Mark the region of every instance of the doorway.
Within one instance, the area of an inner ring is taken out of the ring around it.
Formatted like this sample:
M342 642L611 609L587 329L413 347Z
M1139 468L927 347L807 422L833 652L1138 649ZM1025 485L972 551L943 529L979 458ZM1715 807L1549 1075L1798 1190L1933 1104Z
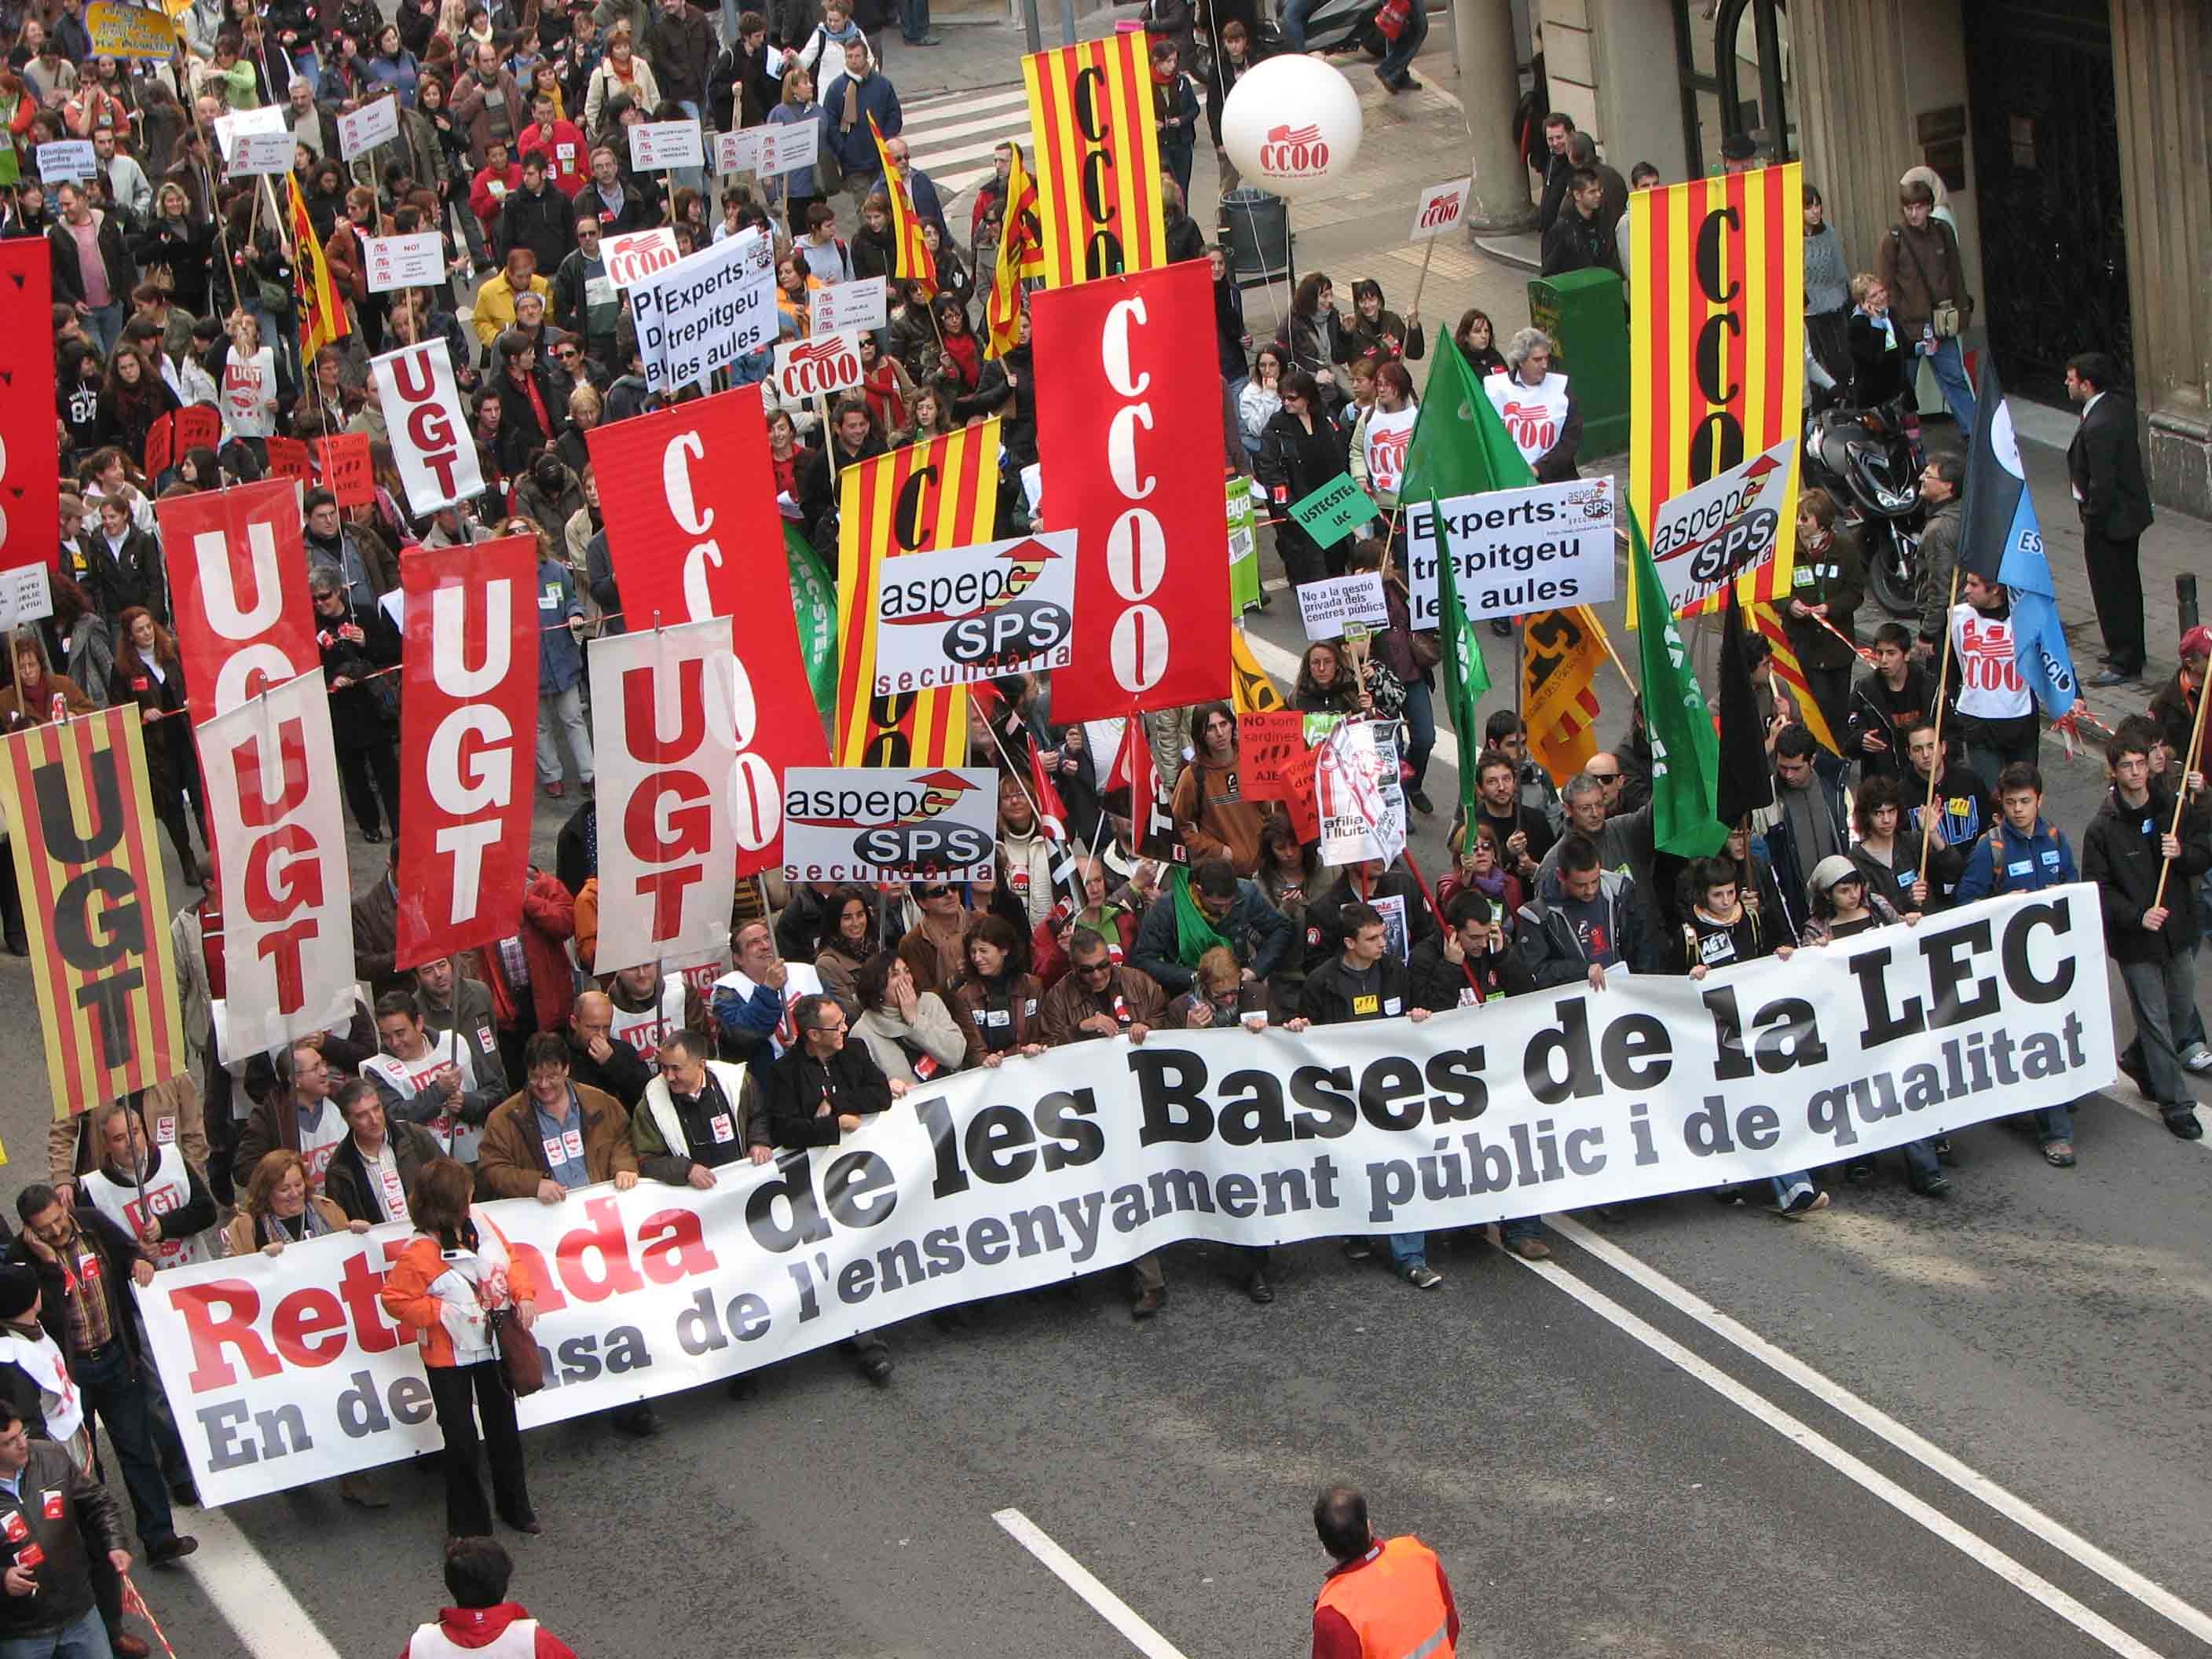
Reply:
M2008 391L2063 404L2065 362L2076 352L2101 349L2131 368L2131 328L2108 0L1966 0L1963 7L1976 185L1985 284L1978 314Z

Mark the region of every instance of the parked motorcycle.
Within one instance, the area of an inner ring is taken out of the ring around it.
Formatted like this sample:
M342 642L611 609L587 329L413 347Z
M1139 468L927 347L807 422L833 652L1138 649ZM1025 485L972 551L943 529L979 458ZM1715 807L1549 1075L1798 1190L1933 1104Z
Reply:
M1838 505L1838 522L1856 533L1874 597L1892 615L1901 618L1917 616L1921 568L1920 540L1925 520L1917 483L1923 462L1916 431L1907 426L1908 407L1902 400L1873 409L1830 407L1815 410L1808 419L1802 447L1801 486L1824 488Z
M1389 0L1316 0L1304 21L1306 52L1335 55L1358 51L1379 60L1389 45L1376 25L1376 19ZM1261 19L1260 56L1271 56L1291 49L1278 17L1271 15Z

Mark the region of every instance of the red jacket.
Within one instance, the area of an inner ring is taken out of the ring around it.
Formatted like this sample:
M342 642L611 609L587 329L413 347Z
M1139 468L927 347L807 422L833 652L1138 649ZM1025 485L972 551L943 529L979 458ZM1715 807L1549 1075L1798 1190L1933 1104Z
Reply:
M574 969L563 945L574 932L574 900L567 889L550 872L537 871L525 891L520 937L529 973L532 1008L521 1009L515 989L510 985L497 945L481 946L477 953L483 969L482 977L491 989L496 1022L506 1030L526 1024L531 1031L558 1030L566 1020L574 993Z
M441 1607L436 1624L438 1630L454 1647L480 1650L498 1638L514 1621L532 1617L520 1604L509 1601L483 1608ZM535 1659L578 1659L572 1648L540 1626L535 1636ZM410 1659L415 1646L411 1638L408 1648L403 1650L399 1659Z
M511 160L503 171L495 175L488 166L475 173L470 190L470 206L489 234L494 231L499 221L506 197L520 190L522 181L522 171L519 163ZM489 187L495 177L502 189L495 195Z
M550 140L534 123L523 131L517 141L519 156L541 154L545 159L549 179L572 201L578 196L588 174L587 146L580 128L568 121L557 119L552 123Z

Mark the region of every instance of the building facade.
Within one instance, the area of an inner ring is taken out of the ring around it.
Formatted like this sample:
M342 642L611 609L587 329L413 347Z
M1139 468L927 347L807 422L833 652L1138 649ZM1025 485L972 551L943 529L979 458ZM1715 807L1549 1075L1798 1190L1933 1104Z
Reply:
M2064 361L2075 351L2104 349L2126 366L2138 395L2154 495L2165 505L2212 517L2212 191L2208 191L2208 111L2212 111L2212 4L2206 0L1529 0L1523 54L1540 50L1550 106L1572 114L1618 167L1649 160L1670 180L1717 169L1722 141L1748 132L1771 157L1802 157L1856 268L1871 268L1878 240L1897 216L1896 183L1907 167L1929 165L1948 185L1975 311L1968 346L1992 352L2010 392L2062 403Z

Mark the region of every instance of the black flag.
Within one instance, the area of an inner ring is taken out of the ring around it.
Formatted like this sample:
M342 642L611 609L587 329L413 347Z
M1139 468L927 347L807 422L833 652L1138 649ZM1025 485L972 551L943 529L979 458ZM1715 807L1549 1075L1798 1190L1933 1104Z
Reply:
M1732 831L1751 811L1771 805L1774 794L1756 692L1751 676L1750 638L1735 585L1730 583L1720 664L1718 708L1720 719L1717 815L1723 826Z

